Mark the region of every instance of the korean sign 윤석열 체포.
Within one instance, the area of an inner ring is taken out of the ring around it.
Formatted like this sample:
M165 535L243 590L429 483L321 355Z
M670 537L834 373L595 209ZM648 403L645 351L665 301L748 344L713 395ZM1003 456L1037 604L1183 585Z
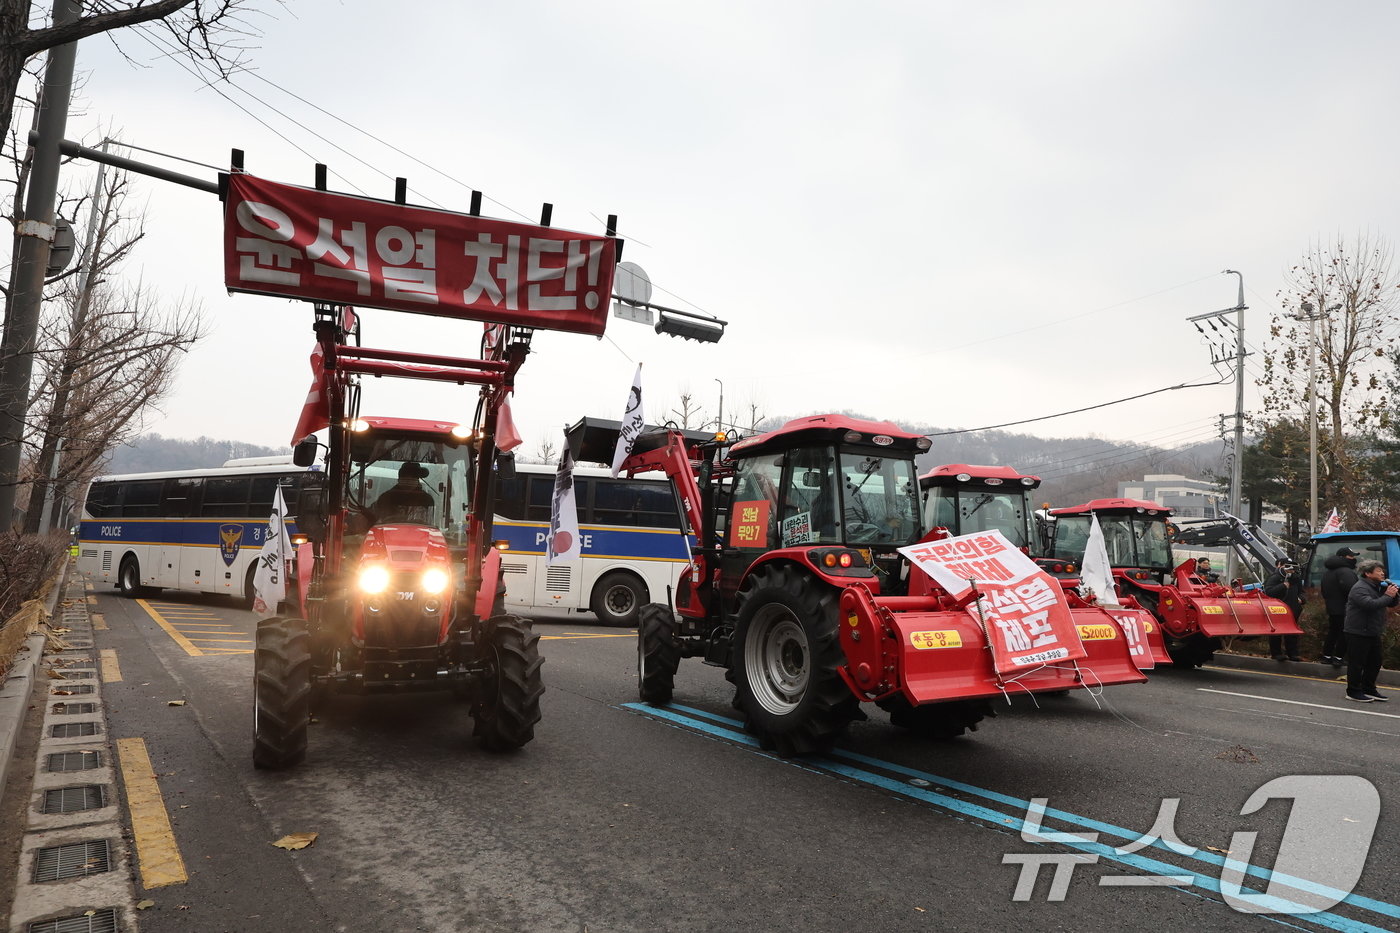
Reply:
M597 335L603 334L610 306L617 242L609 237L387 202L277 183L242 173L230 174L224 226L226 288L233 290Z
M997 531L986 531L908 546L898 550L955 597L961 597L975 585L980 597L967 611L983 618L993 652L994 667L1000 674L1087 657L1069 607L1058 583Z

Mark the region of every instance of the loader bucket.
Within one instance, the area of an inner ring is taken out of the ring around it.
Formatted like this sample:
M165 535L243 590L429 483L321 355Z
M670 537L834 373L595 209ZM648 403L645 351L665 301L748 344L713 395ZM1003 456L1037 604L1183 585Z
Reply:
M913 704L1057 691L1147 680L1132 662L1122 630L1101 609L1072 610L1088 656L1075 663L1057 664L1000 676L993 667L991 652L976 617L967 611L915 608L925 600L908 597L872 597L861 587L850 587L841 596L842 642L848 658L847 676L854 690L872 699L882 688L896 688ZM877 617L896 637L878 637L873 622ZM886 678L890 666L895 671L892 679Z
M1183 595L1189 612L1193 611L1201 634L1212 637L1302 634L1294 618L1291 611L1283 601L1256 596L1204 597Z

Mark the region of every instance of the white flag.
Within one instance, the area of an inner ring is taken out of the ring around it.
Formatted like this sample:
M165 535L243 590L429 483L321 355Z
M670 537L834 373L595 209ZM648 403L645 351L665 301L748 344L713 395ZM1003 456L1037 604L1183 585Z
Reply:
M566 438L556 474L551 504L550 530L547 540L547 566L578 558L580 554L579 532L573 478L573 457Z
M1116 606L1120 604L1114 580L1111 563L1106 547L1105 539L1096 514L1092 514L1091 526L1080 570L1080 575L1083 586L1092 591L1097 598L1099 604L1105 606Z
M1342 530L1342 524L1340 518L1336 509L1334 508L1321 529L1321 533L1330 533Z
M258 557L253 580L254 592L253 610L261 619L277 615L279 603L286 597L286 563L292 553L290 540L285 527L286 508L280 485L276 488L273 512L269 518L267 534Z
M623 416L612 463L612 477L618 477L622 464L630 454L633 446L643 427L641 376L641 364L638 364Z

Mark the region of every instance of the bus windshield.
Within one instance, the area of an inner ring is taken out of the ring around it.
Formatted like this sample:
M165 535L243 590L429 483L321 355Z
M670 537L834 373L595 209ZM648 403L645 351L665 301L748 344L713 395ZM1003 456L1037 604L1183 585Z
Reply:
M431 525L443 531L450 544L462 545L470 498L470 448L465 445L455 446L420 437L377 436L368 443L356 445L347 484L347 498L351 508L365 514L372 524L399 522Z

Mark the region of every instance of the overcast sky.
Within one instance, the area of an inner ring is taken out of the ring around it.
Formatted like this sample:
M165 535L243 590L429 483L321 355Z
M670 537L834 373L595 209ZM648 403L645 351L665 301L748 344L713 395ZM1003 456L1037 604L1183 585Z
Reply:
M465 210L473 187L488 195L486 214L535 220L543 201L555 203L555 225L600 233L604 215L618 213L627 259L648 270L658 303L703 310L731 322L722 343L697 345L614 319L604 339L541 333L518 381L516 415L529 449L583 415L619 417L636 360L643 363L646 417L662 421L687 389L714 419L722 381L726 419L850 409L889 419L963 429L1033 418L1217 376L1206 344L1186 317L1235 305L1238 269L1245 279L1247 340L1262 353L1284 273L1319 236L1393 233L1400 6L1392 3L1199 2L1009 3L501 3L298 0L278 9L268 2L250 68L226 93L255 120L130 29L112 41L85 39L78 55L88 80L67 135L95 143L110 126L126 142L222 167L237 146L252 174L309 186L315 160L331 166L331 188L392 197L394 175L408 177L414 202ZM309 381L310 305L223 292L220 205L214 196L141 177L134 182L149 205L149 235L131 268L173 299L185 291L201 298L213 332L184 362L175 394L148 426L164 435L287 444ZM1233 383L1172 392L1020 428L1050 437L1088 434L1178 447L1215 437L1217 417L1234 409ZM474 355L480 326L375 311L366 315L365 345ZM470 390L375 380L364 389L364 412L468 420L476 402ZM1246 408L1257 406L1254 357ZM164 163L212 179L211 169Z

